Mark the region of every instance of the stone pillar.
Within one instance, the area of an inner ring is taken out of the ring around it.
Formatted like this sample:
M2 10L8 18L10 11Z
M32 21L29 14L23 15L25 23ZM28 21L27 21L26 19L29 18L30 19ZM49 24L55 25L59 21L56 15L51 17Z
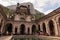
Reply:
M21 25L19 30L21 31ZM20 31L19 33L21 34Z
M38 23L36 26L36 30L38 30Z
M57 23L58 35L59 37L60 35L60 25L57 17L56 23Z
M3 33L5 31L4 26L5 28L4 24L4 20L2 23L1 29L1 33ZM3 30L4 30L4 31L3 32Z
M42 23L40 23L40 30L43 31Z
M55 32L55 36L58 36L58 30L57 21L56 20L52 20L54 21L54 26Z
M46 24L46 31L48 35L50 35L50 31L48 22L44 23Z
M17 34L20 34L20 26L18 26L17 30Z
M32 34L32 27L30 25L30 34Z
M3 25L2 25L1 29L1 33L5 32L3 31L4 27Z
M15 34L15 27L14 24L12 30L13 34Z
M28 27L26 25L25 29L25 33L28 34Z

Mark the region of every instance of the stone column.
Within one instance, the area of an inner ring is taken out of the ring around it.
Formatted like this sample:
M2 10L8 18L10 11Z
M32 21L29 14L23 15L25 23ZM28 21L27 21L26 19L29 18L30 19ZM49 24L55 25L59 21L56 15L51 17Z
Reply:
M36 26L36 30L38 30L38 23Z
M28 27L26 25L25 29L25 33L28 34Z
M30 34L32 34L32 27L30 25Z
M56 36L58 36L58 30L57 21L53 19L54 23L55 35Z
M56 23L57 23L58 35L59 37L60 35L60 25L57 17Z
M40 30L43 31L42 23L40 23Z
M1 29L1 33L3 33L5 31L4 26L5 28L4 24L4 20L2 23ZM3 32L3 30L4 30L4 31Z
M5 30L3 24L1 27L1 33L3 33ZM3 30L4 28L4 31Z
M12 33L15 34L15 26L13 24Z
M21 31L21 25L19 30ZM22 33L20 32L19 32L20 34Z
M49 35L50 35L50 31L48 22L44 23L46 24L46 31L48 34Z
M17 34L20 34L20 26L18 26L17 30Z

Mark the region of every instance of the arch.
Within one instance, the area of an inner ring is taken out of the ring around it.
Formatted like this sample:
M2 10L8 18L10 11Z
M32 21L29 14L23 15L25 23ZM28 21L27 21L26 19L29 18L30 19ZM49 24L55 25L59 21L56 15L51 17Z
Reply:
M43 28L43 32L46 33L46 27L45 23L42 24Z
M17 35L17 26L15 29L15 35Z
M49 23L50 35L53 35L51 36L55 35L54 26L54 24L52 20L50 20Z
M59 27L60 25L60 16L58 19Z
M20 29L20 34L23 35L25 34L25 25L23 24L21 24Z
M34 25L32 25L32 34L35 34L36 30L36 26Z
M11 36L12 32L12 24L11 23L7 23L5 26L5 32L3 33L8 34L10 34Z

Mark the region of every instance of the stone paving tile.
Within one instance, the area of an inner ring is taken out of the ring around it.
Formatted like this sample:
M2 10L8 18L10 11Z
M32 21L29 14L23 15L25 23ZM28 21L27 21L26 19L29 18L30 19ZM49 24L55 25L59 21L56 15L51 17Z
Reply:
M2 36L1 38L0 36L0 40L9 40L13 37L11 36Z

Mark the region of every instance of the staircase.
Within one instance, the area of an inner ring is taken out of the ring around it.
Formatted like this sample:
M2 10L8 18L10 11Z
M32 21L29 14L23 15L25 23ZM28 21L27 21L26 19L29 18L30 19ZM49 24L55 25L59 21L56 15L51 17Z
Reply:
M2 36L1 35L0 40L11 40L12 36Z

